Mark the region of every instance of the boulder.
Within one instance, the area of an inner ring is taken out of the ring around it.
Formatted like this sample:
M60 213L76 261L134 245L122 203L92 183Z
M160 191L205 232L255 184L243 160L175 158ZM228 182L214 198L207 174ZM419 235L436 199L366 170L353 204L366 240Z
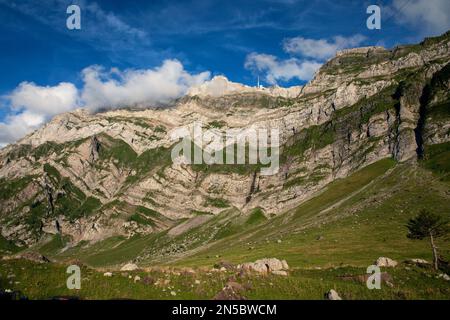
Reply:
M436 277L438 278L442 278L447 281L450 281L450 276L444 273L440 274Z
M342 299L339 295L335 290L332 289L325 294L325 298L328 300L342 300Z
M134 278L134 281L135 283L141 281L140 275L139 277L137 274Z
M279 259L273 258L265 258L255 261L256 262L246 263L242 264L241 268L245 270L256 271L254 272L265 273L270 273L274 271L278 271L287 270L290 268L285 260L281 261Z
M103 275L103 276L108 277L112 277L113 274L110 272L105 272Z
M385 257L380 257L375 261L375 265L381 267L396 267L398 263L398 262L389 258Z
M138 269L138 266L137 265L132 263L127 263L129 264L125 264L120 270L121 271L133 271Z

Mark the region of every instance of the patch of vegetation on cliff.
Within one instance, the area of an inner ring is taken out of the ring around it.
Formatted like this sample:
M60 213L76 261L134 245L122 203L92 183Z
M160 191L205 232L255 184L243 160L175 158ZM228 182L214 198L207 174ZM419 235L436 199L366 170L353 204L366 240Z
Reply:
M259 162L256 164L249 164L249 148L247 144L245 147L245 164L237 164L237 146L235 143L234 148L234 159L232 164L227 164L226 154L226 150L224 149L216 152L222 153L223 164L215 164L209 165L204 162L204 160L202 164L191 164L192 170L196 172L201 172L207 174L230 174L249 175L255 172L259 172L261 168L266 167ZM194 159L194 154L197 152L203 152L200 147L195 144L196 143L191 143L192 148L191 151L192 159Z
M425 108L426 115L430 120L439 122L447 120L450 116L450 93L448 87L450 80L450 62L434 75L429 84L427 88L428 90L427 94L428 94L429 103L426 109Z
M15 195L17 194L30 184L35 177L36 176L26 176L21 178L9 180L5 179L4 178L0 179L0 200L6 200L11 198Z
M393 58L398 59L404 57L409 54L412 53L419 53L424 50L425 50L430 47L440 43L444 41L450 37L450 32L447 32L439 36L425 38L420 44L403 45L396 47L393 51Z
M225 199L217 198L206 197L205 204L205 206L207 206L219 208L225 208L230 207L230 205L229 201Z
M121 122L126 123L130 123L130 122L145 129L152 128L152 125L148 121L143 118L133 117L115 116L113 117L106 117L106 120L111 123L116 123Z
M122 205L130 206L129 210L133 213L126 219L129 221L134 221L139 224L144 225L148 225L153 227L157 227L159 223L160 224L169 224L171 220L169 218L154 210L146 207L140 206L133 206L125 203Z
M335 111L332 117L334 122L343 126L356 127L369 122L370 118L375 115L388 110L394 110L398 101L395 97L395 93L397 92L397 85L392 85L382 90L378 93L370 97L362 99L353 105Z
M66 246L70 241L70 237L59 234L54 234L56 235L52 235L50 239L38 248L39 253L47 257L52 257L54 256Z
M128 166L129 164L134 162L137 156L136 152L130 147L127 143L120 139L115 139L110 136L106 134L101 134L97 136L100 141L99 159L102 161L107 161L111 159L115 159L120 164L124 166Z
M20 250L20 248L15 245L13 241L10 241L5 238L0 234L0 254L7 253L12 253L16 252Z
M100 140L99 161L108 161L112 160L118 165L129 169L133 174L128 176L126 182L129 184L133 183L144 177L147 173L156 168L162 168L171 164L171 148L159 147L145 151L139 155L124 141L120 139L115 139L105 134L98 135ZM96 163L95 165L100 167L102 166Z
M127 178L127 182L130 183L138 180L144 176L154 168L163 168L172 164L171 155L171 148L166 148L161 146L153 149L147 150L135 158L134 161L130 162L129 165L131 169L136 171L136 176L130 176Z
M312 126L302 130L290 138L282 148L282 152L280 156L280 163L286 163L289 157L298 157L302 159L305 152L310 149L317 150L323 148L328 145L332 144L336 138L335 133L335 129L332 122L329 121L323 124Z
M87 138L83 138L78 140L61 143L57 143L52 141L48 141L34 148L28 144L22 144L16 145L16 147L8 153L8 157L12 160L16 160L20 158L25 157L31 156L38 160L49 156L55 154L59 157L67 157L67 154L71 152L80 145L87 140Z
M380 63L389 59L391 55L389 51L378 50L368 53L357 53L353 52L344 54L334 58L324 65L321 69L321 71L332 75L336 75L344 73L348 74L352 74L361 73L371 65Z
M440 143L442 144L426 145L425 148L425 152L424 157L421 163L426 168L432 171L437 175L441 177L441 179L446 181L450 181L450 142Z
M10 160L13 160L24 157L28 155L32 149L32 146L28 144L19 144L15 146L15 148L10 151L7 156Z
M448 120L450 117L450 100L443 102L434 105L428 109L427 110L427 117L431 118L432 121L437 121L439 122Z
M254 208L249 215L247 220L245 222L246 225L253 225L258 224L264 222L268 220L263 211L261 208Z
M64 215L72 221L84 216L88 216L101 207L101 202L96 198L90 196L88 197L66 177L62 177L56 168L47 163L44 166L44 171L46 172L54 187L54 200L55 215ZM56 191L63 191L63 193L58 193Z
M153 221L147 218L142 216L142 215L138 213L133 213L128 219L128 221L133 221L141 225L148 225L153 226L155 225Z
M210 122L209 122L207 126L207 128L217 128L219 129L224 127L228 124L225 121L221 120L214 120Z
M289 180L283 184L283 188L288 188L296 186L305 186L313 184L314 185L316 184L327 176L327 175L320 172L313 172L309 175L297 177L294 178Z

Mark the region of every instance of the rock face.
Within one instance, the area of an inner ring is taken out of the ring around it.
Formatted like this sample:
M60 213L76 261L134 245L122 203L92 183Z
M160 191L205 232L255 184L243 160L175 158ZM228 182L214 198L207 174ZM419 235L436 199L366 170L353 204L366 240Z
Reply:
M375 261L375 265L381 267L396 267L398 263L398 262L389 258L385 257L380 257Z
M3 237L25 247L32 245L49 234L62 234L70 238L73 245L83 241L94 242L118 235L127 237L169 230L169 236L175 236L208 221L228 209L244 215L258 208L267 216L281 214L305 201L335 179L345 177L357 170L385 158L408 161L420 158L428 146L450 142L450 120L440 111L449 98L450 33L417 44L388 50L376 47L354 49L341 52L322 67L311 82L302 87L284 88L256 88L230 82L225 77L217 77L191 91L169 108L128 109L109 111L93 114L80 110L56 116L47 124L19 141L0 150L0 232ZM261 129L280 128L280 170L275 175L263 176L256 165L190 165L171 162L171 150L176 142L170 135L181 126L192 128L193 121L202 121L204 129L223 134L230 128Z

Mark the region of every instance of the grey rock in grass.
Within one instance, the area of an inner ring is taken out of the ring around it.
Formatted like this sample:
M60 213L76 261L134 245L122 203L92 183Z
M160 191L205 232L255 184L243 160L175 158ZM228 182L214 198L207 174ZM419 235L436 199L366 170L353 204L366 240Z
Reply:
M392 259L385 257L380 257L375 261L375 265L381 267L396 267L398 263L398 262Z
M330 290L325 294L325 298L328 300L342 300L342 299L339 295L335 290L332 289Z
M121 271L133 271L138 269L138 266L136 264L132 263L128 263L124 265L120 270Z

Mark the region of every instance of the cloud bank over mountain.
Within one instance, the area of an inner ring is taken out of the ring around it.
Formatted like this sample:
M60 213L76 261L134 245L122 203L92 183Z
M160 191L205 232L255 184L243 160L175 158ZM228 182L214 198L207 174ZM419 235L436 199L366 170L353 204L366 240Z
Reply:
M116 68L108 70L100 66L90 66L81 71L83 84L81 90L71 83L63 82L53 86L40 86L31 82L22 82L9 94L2 98L11 110L3 122L0 122L0 146L13 142L41 126L53 116L82 107L92 111L96 111L103 108L112 109L128 106L146 107L164 105L184 95L190 87L201 84L210 78L210 72L206 71L199 73L190 73L185 70L181 62L177 60L165 60L161 65L152 69L131 69L122 71Z
M191 74L185 70L182 64L177 60L165 60L161 66L154 69L136 70L129 70L121 71L115 68L106 72L102 67L96 66L88 67L82 71L84 85L81 98L87 108L91 110L97 110L101 108L109 108L113 109L128 106L134 106L139 105L146 106L167 104L173 100L184 95L191 86L198 85L202 83L210 78L210 72L207 71L196 74Z

